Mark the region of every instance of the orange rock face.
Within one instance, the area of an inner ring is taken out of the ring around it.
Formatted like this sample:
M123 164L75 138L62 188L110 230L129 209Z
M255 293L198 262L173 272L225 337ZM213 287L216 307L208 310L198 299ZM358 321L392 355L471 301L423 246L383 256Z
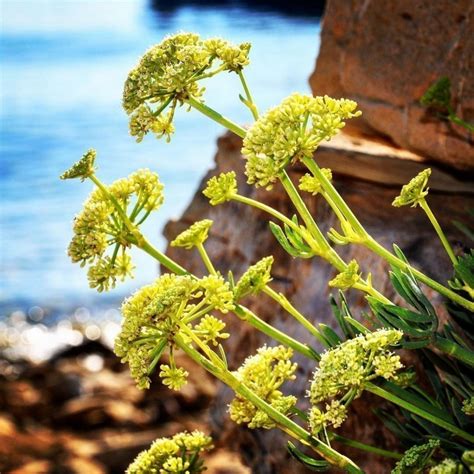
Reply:
M474 170L474 138L463 128L442 120L427 112L419 103L419 99L429 86L440 77L448 76L452 83L451 94L457 115L470 123L474 122L474 34L474 4L469 0L448 1L410 0L363 1L347 0L328 0L323 26L320 53L310 83L314 94L351 98L359 102L363 117L350 125L366 132L387 137L399 146L460 170Z

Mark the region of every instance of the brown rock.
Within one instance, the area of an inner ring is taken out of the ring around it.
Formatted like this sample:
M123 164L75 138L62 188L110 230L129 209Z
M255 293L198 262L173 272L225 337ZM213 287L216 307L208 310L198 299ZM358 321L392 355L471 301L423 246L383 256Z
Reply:
M53 462L46 460L35 460L37 461L32 461L25 464L14 470L10 471L10 474L44 474L52 472L53 468Z
M468 122L474 122L474 82L472 72L474 68L474 5L471 0L450 1L410 0L365 1L349 0L328 0L323 25L321 46L315 71L310 78L313 94L352 98L358 102L364 116L351 122L349 127L383 137L387 137L398 145L455 168L473 171L474 167L474 149L472 137L464 128L440 120L429 114L419 104L419 98L434 81L443 76L449 77L452 84L452 95L457 114Z

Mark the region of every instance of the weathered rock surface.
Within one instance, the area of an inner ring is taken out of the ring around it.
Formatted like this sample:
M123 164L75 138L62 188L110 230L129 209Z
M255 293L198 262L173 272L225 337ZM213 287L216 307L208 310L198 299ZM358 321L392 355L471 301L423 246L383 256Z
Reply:
M171 391L156 380L148 391L137 390L126 366L121 364L109 349L98 342L94 342L63 351L51 360L38 365L15 362L16 371L8 370L13 366L3 359L0 365L0 404L2 411L0 418L0 471L18 474L48 474L53 473L76 474L113 474L123 472L141 450L145 449L158 437L171 436L182 430L200 429L209 432L207 409L216 392L215 383L207 374L188 359L179 357L179 363L190 372L189 382L179 394ZM238 460L237 456L218 444L216 450L207 455L211 474L245 474L249 471ZM104 360L103 368L97 371L88 369L86 361L91 354Z
M472 171L474 167L474 138L464 128L439 120L419 105L419 99L432 82L443 76L450 77L456 113L468 122L474 122L474 5L471 0L444 0L433 2L429 0L387 0L383 1L359 0L328 0L323 24L321 46L316 67L310 82L314 94L351 98L357 101L363 113L362 119L351 122L350 127L388 138L398 145L455 168Z
M270 254L275 256L272 287L282 292L312 321L335 325L328 303L329 293L327 283L335 274L334 270L320 259L304 260L291 258L276 243L268 228L268 217L261 212L234 202L212 207L200 192L209 177L234 169L238 175L240 194L261 200L289 216L295 212L283 191L277 186L270 192L248 186L243 175L244 164L240 154L241 140L228 133L219 139L215 166L202 181L199 190L179 221L167 223L165 235L170 240L196 220L210 217L214 222L206 247L217 269L225 275L230 269L237 279L249 265ZM412 263L424 269L426 273L444 281L449 277L449 262L428 220L419 209L394 209L390 204L403 184L425 166L422 158L375 142L368 144L342 134L317 152L318 161L335 169L335 184L368 231L388 248L395 241L403 250ZM229 390L221 388L211 413L218 438L223 439L240 452L255 474L304 472L286 454L284 437L275 431L248 430L229 423L225 408L232 396ZM429 202L452 242L461 242L463 237L452 224L452 220L465 220L465 209L474 205L474 196L451 190L473 191L472 183L460 183L448 174L434 169ZM389 449L396 446L395 441L368 408L374 405L374 398L364 397L353 406L354 415L341 430L348 436ZM234 368L268 340L235 316L229 315L227 320L232 335L227 344L229 364ZM245 303L268 322L299 340L313 344L304 329L267 299L264 294ZM363 268L372 272L376 287L389 296L392 291L387 275L387 264L360 246L337 247L345 260L356 258ZM336 224L335 218L323 200L316 196L305 200L324 232ZM169 247L166 253L197 275L206 273L197 253ZM390 472L386 461L354 451L347 451L371 474ZM304 400L306 381L315 367L307 361L296 357L300 364L299 378L287 388ZM355 292L348 296L355 314L359 314L364 305L363 297ZM289 175L296 181L302 173L302 169L294 168ZM427 291L435 300L436 295Z

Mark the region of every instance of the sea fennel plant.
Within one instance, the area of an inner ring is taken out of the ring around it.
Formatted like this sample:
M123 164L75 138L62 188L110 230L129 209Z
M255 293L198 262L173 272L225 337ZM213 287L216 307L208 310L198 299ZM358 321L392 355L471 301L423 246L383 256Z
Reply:
M111 289L119 279L128 278L134 269L128 251L134 245L169 270L125 300L122 306L123 324L115 344L115 353L127 364L140 389L146 389L158 376L171 390L180 390L187 381L187 372L176 364L175 352L182 351L236 393L229 407L229 418L252 429L279 429L294 440L287 445L291 455L312 470L324 470L334 466L356 474L364 471L330 444L334 441L386 457L388 469L398 459L394 472L467 472L472 464L473 367L474 253L455 254L427 203L429 170L423 172L403 188L393 205L418 205L427 213L454 266L454 277L446 286L410 265L400 249L387 250L368 233L332 183L332 171L318 166L317 147L337 134L347 121L360 115L355 101L293 94L261 116L242 72L249 63L250 44L234 45L220 38L203 40L197 34L181 33L168 37L147 51L126 79L122 104L130 119L130 133L140 141L149 133L169 141L174 132L173 117L180 106L197 111L241 137L248 183L268 189L280 182L296 211L291 217L265 204L240 194L234 170L211 178L203 192L213 206L232 201L261 210L269 215L269 227L277 242L294 258L322 258L338 271L328 285L339 290L339 299L330 300L340 333L323 324L316 325L271 285L273 257L269 256L250 266L240 278L219 273L204 247L213 223L209 218L195 223L173 240L170 245L198 252L205 266L205 275L194 275L153 246L141 231L141 224L163 203L163 187L155 173L142 169L107 186L96 176L95 151L91 150L61 178L89 180L96 186L75 220L69 254L72 260L88 267L89 285L101 292ZM405 456L338 435L335 431L349 415L350 404L366 390L390 402L393 409L382 414L385 423L408 449ZM211 444L203 434L197 435L201 444L193 444L193 435L182 434L170 440L159 440L130 466L129 472L200 472L203 467L198 455ZM224 72L238 75L243 87L242 101L255 121L247 130L205 104L203 81ZM377 290L370 273L364 276L356 260L346 262L337 251L337 245L363 245L389 263L394 290L406 303L401 307ZM268 343L246 359L239 369L232 372L227 366L225 340L233 335L226 331L226 321L232 316L266 335ZM258 297L263 292L308 332L308 339L323 349L323 353L273 327L240 302L244 297ZM310 410L301 411L302 401L286 392L298 373L292 358L295 352L307 358L316 370L307 382ZM340 224L325 234L309 211L299 191L323 197L335 214ZM342 293L349 290L365 294L372 322L355 320ZM416 352L424 366L429 387L418 384L414 372L405 367L397 351L402 348ZM436 309L423 293L420 283L427 285L444 297L450 320L441 327ZM296 187L286 171L297 161L308 170ZM168 353L167 363L160 363L164 352Z

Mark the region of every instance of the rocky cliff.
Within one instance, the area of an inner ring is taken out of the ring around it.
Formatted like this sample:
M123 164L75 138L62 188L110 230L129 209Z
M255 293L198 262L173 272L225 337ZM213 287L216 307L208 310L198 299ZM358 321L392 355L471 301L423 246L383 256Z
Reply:
M474 138L463 128L429 114L419 103L419 99L432 82L446 75L452 82L452 96L457 114L465 120L474 122L474 5L471 0L441 0L434 2L427 0L328 0L322 32L321 47L315 70L310 81L313 92L318 95L352 98L358 102L363 112L362 119L350 125L373 135L385 136L401 147L412 150L432 159L457 168L472 171L474 167Z

